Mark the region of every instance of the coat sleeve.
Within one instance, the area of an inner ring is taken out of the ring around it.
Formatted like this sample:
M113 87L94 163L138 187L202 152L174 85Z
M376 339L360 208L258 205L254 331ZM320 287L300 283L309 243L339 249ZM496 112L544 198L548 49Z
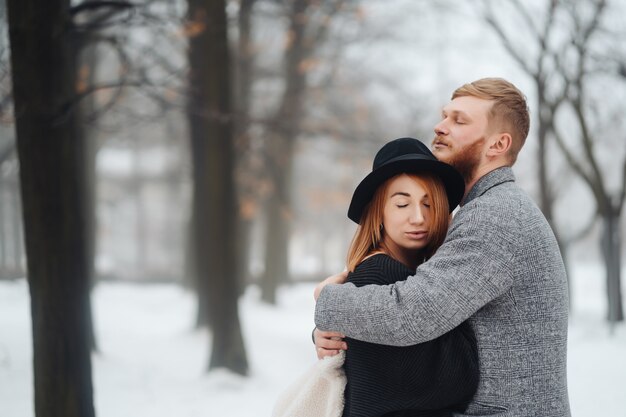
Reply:
M467 319L475 312L510 289L513 284L512 272L510 268L516 236L512 235L515 226L493 210L485 210L472 202L457 213L444 243L432 258L418 267L415 275L390 285L369 285L358 288L350 284L325 286L316 302L315 317L316 326L322 330L339 331L354 339L389 345L406 346L431 340L451 330Z

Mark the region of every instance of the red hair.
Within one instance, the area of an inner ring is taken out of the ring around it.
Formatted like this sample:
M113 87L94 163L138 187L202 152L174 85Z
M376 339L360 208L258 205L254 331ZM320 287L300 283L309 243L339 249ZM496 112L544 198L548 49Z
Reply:
M381 229L387 192L389 185L393 179L400 175L407 175L425 189L429 197L431 205L431 223L429 229L429 241L426 247L422 249L420 263L431 257L443 242L447 233L450 220L449 208L447 195L442 181L435 175L428 173L404 173L395 176L387 180L377 188L372 199L365 207L358 227L353 238L348 252L347 261L348 270L352 272L366 257L375 252L387 252L382 244L383 233Z

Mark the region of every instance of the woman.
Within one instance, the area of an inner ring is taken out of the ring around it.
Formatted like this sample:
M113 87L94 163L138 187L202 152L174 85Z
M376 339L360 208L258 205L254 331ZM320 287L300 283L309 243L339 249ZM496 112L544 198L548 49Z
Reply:
M440 337L425 343L404 347L387 346L346 338L348 349L343 353L319 361L280 397L274 409L273 417L413 417L417 416L446 417L464 411L476 390L478 382L478 363L475 337L467 322ZM464 180L454 168L437 160L425 145L413 138L400 138L385 144L375 156L372 172L366 176L356 188L348 212L348 217L359 225L350 247L347 262L349 273L346 280L357 286L370 285L388 285L413 275L417 266L433 255L446 236L452 210L458 205L464 193ZM318 285L315 291L316 298L328 280Z
M450 212L458 205L463 195L465 185L459 173L450 166L437 160L426 146L416 139L400 138L385 144L374 158L373 171L356 187L347 216L359 225L348 253L348 281L357 286L391 284L413 274L418 264L429 258L444 241L450 219ZM370 416L450 416L455 412L462 412L475 392L478 381L477 348L473 332L468 323L464 323L444 335L427 343L405 347L386 346L346 338L347 346L344 367L347 383L344 394L343 417ZM315 293L321 292L322 283Z

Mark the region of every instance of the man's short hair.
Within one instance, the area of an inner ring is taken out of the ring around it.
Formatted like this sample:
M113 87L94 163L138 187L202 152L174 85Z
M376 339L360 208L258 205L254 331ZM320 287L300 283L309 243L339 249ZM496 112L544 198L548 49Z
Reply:
M494 102L488 115L489 127L494 129L498 129L511 134L512 140L512 144L508 154L512 166L516 160L518 154L524 144L529 131L530 121L529 110L527 105L526 98L522 92L510 82L500 78L484 78L464 85L460 87L453 92L452 99L465 96L471 96L482 99L489 100Z

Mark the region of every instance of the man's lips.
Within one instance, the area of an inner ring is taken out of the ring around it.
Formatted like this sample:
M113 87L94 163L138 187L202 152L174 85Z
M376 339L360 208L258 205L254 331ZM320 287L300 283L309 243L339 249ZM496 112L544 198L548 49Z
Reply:
M436 148L447 147L448 145L444 142L438 139L434 139L433 143L433 147Z

